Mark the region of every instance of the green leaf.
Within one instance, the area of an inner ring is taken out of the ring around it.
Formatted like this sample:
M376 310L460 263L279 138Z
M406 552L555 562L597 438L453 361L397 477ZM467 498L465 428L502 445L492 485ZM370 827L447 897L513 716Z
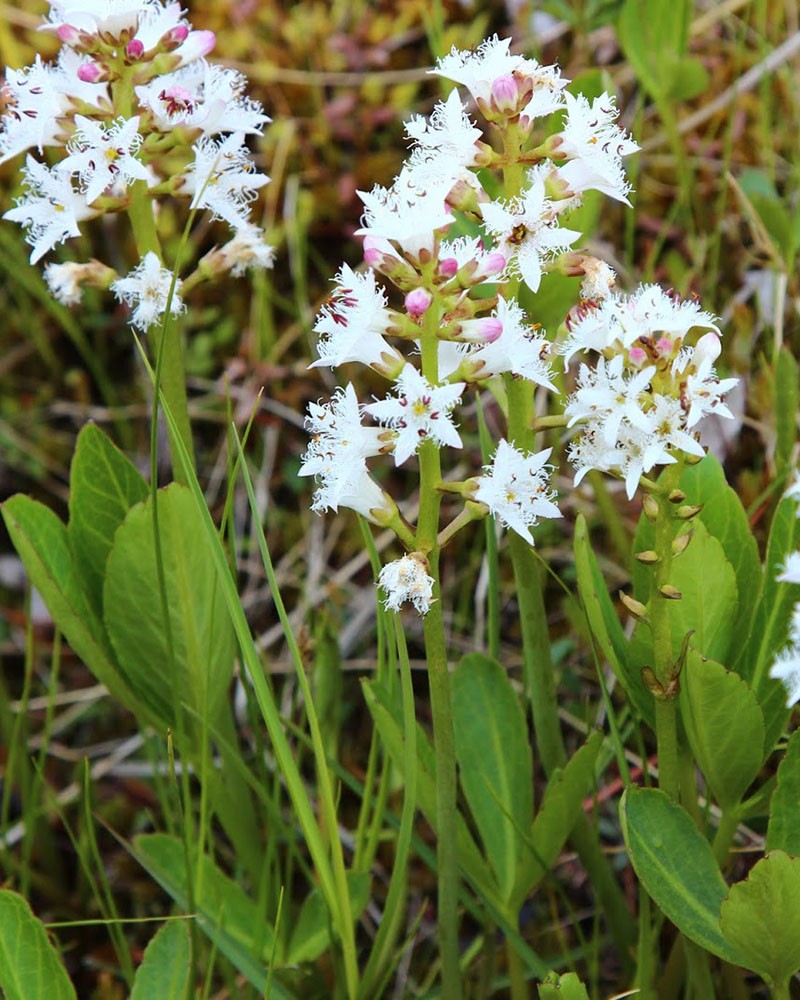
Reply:
M589 995L586 988L575 973L570 972L560 975L551 972L538 987L539 1000L589 1000Z
M157 718L136 696L121 676L101 622L95 614L86 595L69 546L66 527L49 508L23 495L16 495L3 504L3 516L13 544L20 557L33 584L41 594L55 622L76 654L84 661L98 681L106 686L114 697L144 721L153 723Z
M737 494L727 483L722 467L714 455L709 454L700 462L683 470L680 486L687 496L686 504L701 505L702 509L695 522L701 521L709 532L721 545L725 556L735 572L739 603L733 627L732 652L743 648L749 635L762 581L762 572L758 546L744 508Z
M129 1000L151 1000L156 997L160 1000L187 1000L191 969L191 944L188 923L183 920L170 920L163 925L150 941L144 953L142 964L137 970Z
M23 897L9 890L0 890L0 988L6 1000L75 1000L76 994L57 952L49 940L44 926L34 915Z
M517 696L503 668L494 660L480 653L464 656L452 676L452 700L456 754L462 787L504 900L510 899L522 850L522 836L533 820L533 772L525 718Z
M690 650L681 676L680 697L681 711L691 749L717 802L725 810L737 805L758 773L764 758L765 727L762 713L754 694L745 681L716 662L705 659L694 650Z
M529 839L514 889L513 900L517 906L521 905L532 889L551 869L571 832L580 813L585 796L592 786L596 761L603 742L603 734L597 730L591 734L584 745L576 752L563 769L556 770L547 785L541 806L533 822Z
M691 7L690 0L674 0L668 4L660 0L625 0L618 21L618 35L623 50L639 80L654 99L658 101L675 96L680 92L680 73L686 51Z
M682 599L669 602L670 622L674 660L679 657L687 632L694 631L690 644L709 659L725 662L731 646L737 607L737 587L733 568L726 558L721 543L710 535L702 521L696 520L694 524L694 536L685 551L674 561L670 581L682 595ZM628 648L628 672L636 677L644 667L653 664L652 638L649 626L637 625ZM665 600L661 596L650 594L650 600Z
M330 945L330 916L320 890L316 887L306 898L297 917L294 921L291 937L283 964L290 966L316 960ZM358 917L367 906L370 896L370 877L368 872L347 872L347 878L354 919Z
M668 96L674 101L690 100L705 92L710 86L710 74L701 61L694 58L683 58L675 63L671 69L671 77L668 87Z
M579 514L576 522L574 536L574 554L579 594L585 611L592 637L601 655L609 664L639 714L652 722L654 714L652 697L645 689L638 670L630 669L627 654L627 640L608 593L605 581L600 570L589 538L587 524L584 516Z
M234 634L208 544L203 543L204 526L189 491L175 483L158 492L158 511L175 672L171 672L171 654L161 606L150 497L133 508L117 531L107 564L103 603L107 629L123 674L129 685L160 719L162 726L176 726L177 706L183 700L200 716L215 720L226 701L235 650ZM197 725L187 716L186 724L191 732Z
M797 437L797 415L800 408L800 376L798 372L798 364L792 353L785 347L778 353L775 363L775 403L776 439L775 459L779 471L788 469L792 463Z
M728 889L721 875L710 846L686 811L674 802L661 790L629 787L624 794L620 806L623 834L632 864L645 889L665 915L688 938L726 961L736 963L735 952L721 932L719 925L720 907Z
M197 924L242 975L259 990L263 990L269 972L262 956L268 957L272 954L274 939L273 928L240 886L221 872L212 859L205 856L194 863L196 870L191 873L194 883L193 910ZM132 855L161 886L182 910L188 911L189 905L186 877L186 858L183 844L178 838L158 833L138 835L130 847ZM280 1000L289 1000L289 994L273 981L273 993Z
M67 534L77 569L83 580L85 590L98 617L102 616L103 581L107 559L112 547L115 532L133 506L148 496L148 484L133 465L96 425L89 423L79 434L70 472L70 518Z
M390 697L378 682L363 681L362 686L365 700L381 739L381 743L402 776L404 772L404 747L403 730ZM498 887L490 876L484 859L460 812L457 821L457 839L456 848L461 869L477 891L496 906L502 909ZM418 806L429 823L435 831L437 823L436 806L435 764L433 750L425 733L421 727L417 727L416 739L418 755L416 783Z
M786 748L785 754L778 767L776 787L771 799L770 814L766 840L766 850L780 849L793 856L800 856L800 730L796 730L792 735Z
M781 851L773 851L754 866L746 880L733 886L721 906L720 927L736 956L735 963L756 972L772 986L783 986L800 967L800 859L790 857Z

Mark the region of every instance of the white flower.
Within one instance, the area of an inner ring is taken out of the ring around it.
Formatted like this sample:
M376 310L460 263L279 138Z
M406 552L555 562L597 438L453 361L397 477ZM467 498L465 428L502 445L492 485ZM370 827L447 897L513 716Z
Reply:
M426 615L433 601L434 580L426 571L425 565L420 557L411 553L385 565L379 574L378 584L385 592L384 604L387 610L398 612L404 602L409 601L421 615Z
M49 24L42 27L47 30L55 30L62 26L69 27L88 35L96 35L101 33L112 36L118 36L125 32L134 33L138 27L140 18L146 11L161 11L162 7L158 0L50 0ZM169 6L179 8L179 4L173 4Z
M364 427L361 423L361 409L352 384L343 389L338 389L327 404L310 403L305 427L313 435L299 471L300 476L315 476L318 483L311 509L318 512L330 509L337 511L340 505L350 508L373 520L373 510L390 513L393 509L392 501L369 476L366 465L366 459L380 453L384 448L380 428Z
M530 170L529 177L531 184L521 197L508 202L491 202L480 206L486 227L498 242L503 252L519 272L523 280L534 292L538 291L544 263L568 249L581 236L580 232L559 227L552 204L546 196L544 183L539 173Z
M545 359L549 355L550 344L545 337L537 334L537 329L527 324L525 315L516 301L500 298L494 314L502 325L502 332L496 340L470 352L467 356L471 367L475 366L476 377L484 379L508 372L527 379L534 383L556 391L551 379L552 373Z
M99 214L87 205L85 197L73 188L68 174L57 169L52 170L29 155L23 173L23 184L29 189L26 195L17 199L16 207L5 212L3 218L16 222L29 229L25 240L33 247L30 259L34 264L46 253L67 238L81 235L78 223Z
M594 469L599 471L619 473L624 480L628 499L632 499L639 484L639 479L656 465L673 463L677 460L668 452L666 444L649 430L643 430L623 421L618 430L616 442L608 444L590 424L570 447L569 459L576 468L575 483L576 487L589 470Z
M256 191L269 182L268 176L257 172L239 133L235 133L219 141L206 137L201 137L193 147L195 157L194 162L188 169L183 181L186 191L192 195L191 209L207 208L211 210L215 219L222 219L235 229L249 224L249 203L257 197Z
M653 408L648 414L653 432L666 447L674 448L699 457L704 457L706 451L702 446L686 429L686 416L679 400L659 394L653 394Z
M511 54L509 50L511 42L510 38L500 40L496 35L491 38L483 41L476 51L461 51L454 46L449 54L439 59L435 68L431 72L466 86L475 100L488 104L492 95L492 86L499 79L512 76L517 71L523 72L528 65L538 69L538 64L521 56Z
M800 700L800 603L796 603L794 607L790 624L788 644L777 656L769 672L769 676L781 681L786 689L787 701L787 707L791 707Z
M232 275L237 277L242 275L247 270L255 270L268 269L273 266L275 253L274 248L265 241L263 229L251 224L245 224L236 230L235 236L221 248L221 252L226 258L230 265Z
M496 35L482 42L476 51L460 51L454 47L449 54L438 60L436 68L432 72L466 86L484 114L490 117L520 115L522 125L529 128L533 118L551 113L563 105L562 89L568 81L561 78L556 66L542 66L535 60L512 54L509 50L511 39L499 39Z
M385 293L376 283L374 271L368 269L363 275L354 271L345 263L336 278L336 287L321 311L313 328L319 337L318 346L319 359L308 367L338 366L347 362L356 361L366 365L378 364L387 359L400 363L401 357L383 337L391 321Z
M651 425L650 419L643 409L640 399L648 388L657 368L652 366L633 374L623 371L623 355L616 355L608 364L602 356L594 369L581 365L578 378L576 392L570 396L564 411L569 420L567 426L571 427L579 420L591 420L604 443L613 447L623 419L641 430L648 430Z
M401 372L396 384L397 395L366 405L364 409L381 423L394 429L396 433L394 450L395 464L399 466L417 452L422 442L428 437L440 446L462 447L461 439L450 417L450 412L459 400L466 383L461 382L448 385L433 386L410 364L406 364Z
M128 119L121 117L108 126L81 115L75 115L75 123L79 127L67 146L70 155L59 164L59 168L70 173L77 173L86 197L87 204L91 205L111 185L119 181L130 182L137 180L148 180L150 176L144 164L137 159L136 154L143 140L138 131L139 116Z
M590 103L585 96L565 93L567 112L564 127L560 134L562 142L558 149L559 154L566 154L568 161L558 172L574 193L578 194L589 189L595 189L627 204L630 189L620 159L638 150L640 146L615 122L619 114L612 97L605 93Z
M135 269L123 278L118 279L109 286L120 301L124 302L133 308L130 322L143 331L160 320L166 310L173 279L173 273L162 265L157 255L152 251L147 253ZM175 316L185 309L179 294L180 284L178 280L170 304L170 313Z
M80 301L82 293L81 282L86 276L86 269L87 265L73 262L69 262L61 264L49 263L44 267L44 277L48 287L56 300L64 305L69 306L77 305Z
M580 296L582 300L588 300L598 302L606 298L612 293L616 280L616 272L606 262L596 258L587 258L584 264L584 275L580 290Z
M473 123L466 112L457 90L453 90L446 101L440 102L436 105L430 117L415 115L405 125L405 131L416 147L428 150L440 150L451 154L465 166L469 166L474 162L477 141L481 139L482 133Z
M454 181L450 174L439 180L429 179L424 186L419 186L412 170L404 168L390 189L376 186L369 192L357 192L365 206L362 226L356 233L373 239L397 244L401 251L416 260L424 253L434 255L437 245L439 232L450 226L454 220L445 202Z
M536 525L541 517L560 517L560 512L554 501L555 495L549 487L549 478L551 467L545 464L551 453L551 448L534 454L522 452L506 441L500 440L491 464L485 467L485 474L481 476L474 497L487 506L492 514L508 527L514 530L527 541L534 543L531 527Z
M672 374L676 379L683 375L681 390L681 402L687 412L686 425L690 430L706 415L712 413L722 417L733 419L733 414L726 404L722 402L722 397L739 383L737 378L719 379L713 366L712 357L698 351L699 344L693 349L685 349L680 352L673 363Z
M146 84L135 88L141 107L151 110L156 127L167 132L178 125L200 130L206 135L232 132L258 134L270 120L259 103L245 96L247 81L245 76L237 71L200 59L173 73L160 76Z
M6 69L3 95L5 107L0 134L0 164L26 150L35 147L41 152L44 147L58 144L59 126L58 117L66 110L67 102L54 84L55 70L37 56L33 65L18 70Z
M790 554L787 558L780 573L776 578L778 582L786 582L794 584L800 584L800 550Z

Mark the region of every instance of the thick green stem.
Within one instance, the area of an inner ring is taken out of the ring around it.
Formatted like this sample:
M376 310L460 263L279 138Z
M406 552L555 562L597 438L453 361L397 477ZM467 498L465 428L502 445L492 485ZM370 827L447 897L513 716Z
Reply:
M657 511L654 549L659 559L655 569L649 612L652 632L655 676L661 690L655 701L655 713L659 774L659 786L676 802L680 797L680 766L677 723L677 688L674 675L675 669L669 608L671 598L663 596L661 589L670 585L673 550L674 526L673 507L668 498L670 492L676 487L680 477L681 462L667 468L663 488L657 496Z
M513 941L507 940L506 944L507 950L508 968L510 981L510 990L511 1000L529 1000L529 993L528 984L525 975L525 970L524 965L514 946Z
M420 503L416 539L417 549L428 557L430 574L434 580L432 605L423 620L424 636L432 713L436 776L437 863L438 869L438 921L442 966L442 995L445 1000L460 1000L462 993L459 961L458 918L459 879L455 847L457 836L457 781L454 730L449 676L439 580L439 557L438 530L441 499L441 467L439 447L429 438L419 448L420 484ZM420 340L423 373L430 383L438 382L438 343L436 336L440 311L433 307L428 312Z
M179 325L174 318L168 317L165 326L161 328L157 348L160 363L157 367L160 377L160 386L177 426L180 438L196 469L196 464L189 418L182 336ZM162 253L151 202L144 182L135 182L129 189L130 198L128 213L138 253L142 260L148 252L153 252L163 261ZM186 483L186 478L180 462L173 461L173 470L176 481ZM174 455L176 451L170 430L171 448Z
M721 816L719 825L712 844L714 855L720 867L724 867L734 840L739 821L739 808L735 807L723 811Z

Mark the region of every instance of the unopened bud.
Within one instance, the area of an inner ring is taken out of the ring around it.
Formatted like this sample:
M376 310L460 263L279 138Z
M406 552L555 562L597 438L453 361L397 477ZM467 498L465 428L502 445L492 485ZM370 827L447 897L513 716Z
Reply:
M659 591L664 598L672 600L678 600L682 599L682 594L672 584L664 584L659 589Z
M659 507L658 503L652 495L648 493L645 493L642 500L643 510L649 520L654 521L658 518L659 511Z
M416 318L422 316L430 306L433 300L431 293L426 288L416 288L406 294L404 301L405 307L410 316Z
M657 341L655 346L659 354L663 356L669 355L672 353L673 343L668 337L664 336Z
M718 358L721 352L721 342L719 336L712 331L705 334L699 339L695 347L694 354L694 360L698 362L705 359L709 359L713 362Z
M56 30L56 34L61 42L69 46L75 46L80 42L81 36L81 32L72 25L66 24L60 24Z
M678 508L676 512L676 517L682 520L690 520L699 514L702 509L703 505L691 506L693 505L685 505Z
M519 104L519 90L516 80L511 75L503 75L494 80L491 87L491 103L494 110L502 114L511 116L517 113Z
M690 530L674 539L672 545L673 556L676 557L680 555L684 552L691 540L694 532Z
M620 590L619 598L628 611L636 618L647 623L649 619L646 606Z
M190 30L188 24L178 24L164 35L161 43L167 46L176 46L181 44L185 41L189 34Z
M675 504L679 504L683 502L686 498L686 494L682 490L678 489L674 489L669 493L668 498L669 502Z
M503 271L507 264L507 258L501 251L493 251L487 255L479 270L484 277L490 277L495 276Z
M453 257L441 259L438 264L438 272L440 276L446 279L452 278L457 273L459 268L458 261Z
M467 319L452 328L452 337L460 342L467 343L492 343L500 337L503 331L502 321L496 317L483 317L475 319Z
M659 563L661 560L659 555L653 550L647 550L635 553L635 558L640 562L647 565L653 565Z
M104 70L97 62L88 62L83 64L78 68L77 73L78 79L85 83L97 83L104 75Z
M133 61L137 61L142 58L145 50L144 45L138 38L133 38L127 45L125 50L127 58Z
M647 359L647 355L644 349L639 347L632 347L629 351L629 359L632 364L636 366L641 366Z

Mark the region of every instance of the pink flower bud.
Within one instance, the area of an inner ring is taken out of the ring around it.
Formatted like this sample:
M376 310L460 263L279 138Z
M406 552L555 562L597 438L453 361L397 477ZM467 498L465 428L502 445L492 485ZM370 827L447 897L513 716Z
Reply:
M134 38L126 45L126 56L133 61L141 59L145 51L143 43L138 38Z
M439 260L438 269L440 275L445 278L451 278L458 272L458 261L454 258L450 257Z
M647 359L647 355L644 349L639 347L632 347L629 351L629 358L631 363L635 365L642 365Z
M496 275L500 273L505 269L507 262L505 255L501 252L497 251L492 251L486 258L481 269L482 274L488 277Z
M667 355L672 354L673 344L670 338L663 336L656 343L656 348L660 355Z
M503 326L501 320L496 317L487 317L481 321L482 325L482 331L484 340L488 343L493 343L500 337L503 331Z
M695 347L694 357L698 361L709 359L713 362L718 358L721 352L721 342L719 336L713 332L708 332L699 339Z
M81 33L73 25L63 24L56 29L56 34L62 43L71 46L75 46L80 42Z
M493 81L491 88L492 104L494 109L500 113L513 114L517 112L519 101L519 90L516 82L512 76L504 74Z
M212 51L216 43L216 34L212 31L191 31L177 50L175 54L180 57L180 65L185 65L205 56ZM179 26L172 31L176 31L183 26Z
M178 24L167 33L164 39L165 42L175 44L180 44L185 41L189 34L190 30L188 24Z
M375 238L367 236L364 240L364 259L366 264L371 267L377 268L379 265L384 255Z
M424 314L431 305L433 298L430 292L423 288L416 288L407 294L404 301L406 310L412 317L416 318Z
M103 75L103 70L96 62L88 62L83 64L78 68L77 73L78 79L85 83L96 83Z

